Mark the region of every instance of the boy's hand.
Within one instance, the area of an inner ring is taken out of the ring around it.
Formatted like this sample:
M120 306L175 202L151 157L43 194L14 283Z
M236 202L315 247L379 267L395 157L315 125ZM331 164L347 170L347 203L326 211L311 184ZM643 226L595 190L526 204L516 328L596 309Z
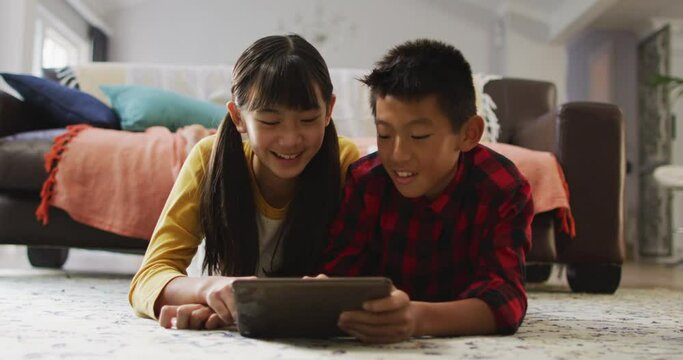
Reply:
M363 304L363 311L348 311L341 314L339 320L339 326L342 330L364 342L373 343L390 343L405 340L413 336L416 332L418 324L418 319L416 306L410 300L406 293L394 288L389 297L381 299L369 301Z
M207 306L199 304L186 304L184 305L166 305L162 307L159 317L159 322L162 327L170 329L174 326L178 329L193 329L195 330L206 329L210 330L225 327L233 322L226 323L214 312Z

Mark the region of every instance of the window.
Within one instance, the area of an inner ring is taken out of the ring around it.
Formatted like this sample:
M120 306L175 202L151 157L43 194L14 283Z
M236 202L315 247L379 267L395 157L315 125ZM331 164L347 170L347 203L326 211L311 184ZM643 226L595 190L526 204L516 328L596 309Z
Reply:
M87 40L77 34L46 9L39 5L37 9L33 63L33 73L40 76L42 68L58 68L70 65L74 65L88 61L90 50Z

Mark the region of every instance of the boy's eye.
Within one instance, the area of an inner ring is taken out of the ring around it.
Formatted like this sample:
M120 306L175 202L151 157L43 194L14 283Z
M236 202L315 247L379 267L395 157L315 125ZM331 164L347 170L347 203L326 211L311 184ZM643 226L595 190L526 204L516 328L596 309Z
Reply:
M429 138L432 134L425 134L423 135L412 135L411 137L416 140L421 140Z
M377 137L380 139L388 139L390 136L389 135L379 134L378 132Z

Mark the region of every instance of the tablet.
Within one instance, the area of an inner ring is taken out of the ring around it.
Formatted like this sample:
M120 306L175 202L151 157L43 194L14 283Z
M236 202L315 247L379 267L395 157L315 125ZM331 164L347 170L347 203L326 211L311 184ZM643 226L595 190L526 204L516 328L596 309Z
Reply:
M239 332L244 336L262 338L321 338L341 336L348 336L340 330L337 324L340 313L349 310L360 310L364 301L388 297L393 286L389 279L381 277L355 277L349 278L307 279L285 278L240 279L233 282L233 286Z

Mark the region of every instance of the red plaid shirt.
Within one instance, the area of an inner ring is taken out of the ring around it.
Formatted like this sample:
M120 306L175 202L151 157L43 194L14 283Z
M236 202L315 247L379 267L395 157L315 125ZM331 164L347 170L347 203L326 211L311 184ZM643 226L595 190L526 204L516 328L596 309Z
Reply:
M507 334L514 333L520 325L526 312L527 302L524 281L525 254L530 247L533 207L529 183L507 158L479 144L472 150L461 154L455 177L440 196L430 201L424 197L413 199L403 197L394 186L376 153L360 159L349 167L341 208L330 230L331 240L325 251L323 272L330 275L345 276L388 276L397 288L406 292L412 300L438 302L470 298L479 298L488 304L494 313L498 333Z

